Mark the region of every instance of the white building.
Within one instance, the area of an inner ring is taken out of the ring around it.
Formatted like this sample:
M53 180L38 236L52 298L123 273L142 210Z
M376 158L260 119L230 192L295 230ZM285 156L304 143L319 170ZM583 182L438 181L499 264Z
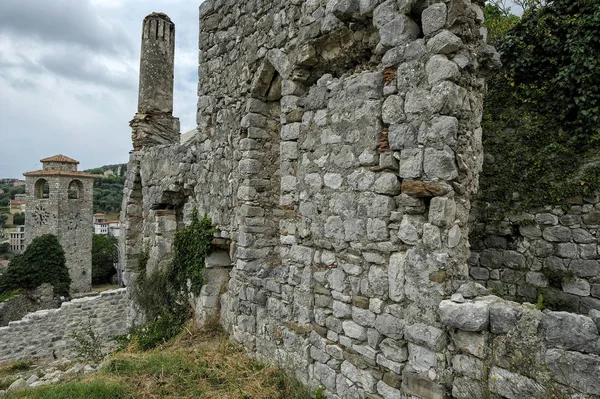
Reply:
M25 239L24 226L18 226L9 231L9 235L10 249L13 252L20 253L25 250Z

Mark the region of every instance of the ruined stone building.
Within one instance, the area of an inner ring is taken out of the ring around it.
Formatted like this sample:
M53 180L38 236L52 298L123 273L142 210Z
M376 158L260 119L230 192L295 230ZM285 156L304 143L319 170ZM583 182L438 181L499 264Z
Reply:
M43 166L42 170L24 173L26 180L26 193L27 215L25 219L25 247L36 237L46 234L56 235L65 253L66 263L72 281L70 288L72 293L85 292L90 291L92 274L91 265L92 237L93 179L99 176L78 171L77 166L79 162L63 155L58 155L40 160Z
M148 271L164 267L171 261L175 232L186 224L194 208L210 216L219 231L214 241L216 253L207 263L209 277L196 309L199 318L219 311L222 325L253 357L280 365L311 386L323 385L329 398L499 398L600 397L600 313L586 305L586 314L544 311L502 299L470 280L468 219L483 160L481 120L486 71L498 64L498 54L486 43L481 0L412 0L246 1L205 0L200 7L198 110L196 138L180 145L178 119L172 116L174 25L165 14L151 14L144 20L138 111L131 122L133 147L128 167L122 215L121 255L127 284L135 281L137 260L142 251L149 251ZM482 257L470 261L482 282L486 282ZM130 322L137 322L134 306L129 306Z

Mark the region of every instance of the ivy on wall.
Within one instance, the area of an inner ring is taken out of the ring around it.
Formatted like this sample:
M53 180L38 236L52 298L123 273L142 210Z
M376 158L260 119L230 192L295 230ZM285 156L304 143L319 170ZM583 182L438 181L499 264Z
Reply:
M145 350L165 342L179 333L183 325L191 316L190 298L199 295L203 285L203 274L206 257L210 254L213 235L216 230L212 225L211 219L205 216L199 220L197 210L193 210L191 224L176 233L174 245L174 258L170 266L165 270L157 270L149 273L146 268L149 258L149 253L147 249L141 252L138 259L139 275L132 288L133 299L142 311L148 322L144 325L136 327L132 332L132 340L140 349Z
M485 104L483 125L486 156L481 180L480 199L490 204L489 209L501 214L509 210L520 210L543 205L564 203L566 199L576 196L592 196L600 184L600 160L596 155L600 145L600 57L597 49L600 48L600 2L593 0L553 0L545 3L535 2L524 13L520 20L490 4L485 7L486 24L490 30L492 42L500 52L503 65L488 81L488 92Z

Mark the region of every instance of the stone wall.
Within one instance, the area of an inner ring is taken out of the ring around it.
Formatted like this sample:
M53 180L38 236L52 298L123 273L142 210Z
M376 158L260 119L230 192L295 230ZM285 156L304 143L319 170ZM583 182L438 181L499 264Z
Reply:
M32 290L28 290L0 303L0 327L8 325L9 322L19 320L29 313L39 310L56 308L60 306L60 299L53 296L53 287L49 284L44 284Z
M207 212L232 241L232 269L228 292L223 295L221 314L224 327L257 358L278 363L312 386L323 385L332 399L379 395L386 398L429 393L443 396L450 385L441 346L432 355L441 360L433 372L420 369L421 345L407 344L408 335L418 337L421 326L444 335L437 314L438 303L468 277L467 221L470 197L476 189L482 156L480 122L484 84L481 73L496 54L481 40L481 9L476 3L456 1L443 2L403 1L257 2L242 4L206 0L201 6L199 109L197 141L206 172L196 176L205 190L198 200L199 210ZM216 196L206 193L217 184Z
M72 332L84 331L89 325L100 340L105 349L111 347L111 337L126 333L126 288L104 292L99 295L81 298L66 302L58 309L41 310L30 314L21 320L10 322L8 326L0 328L0 363L17 361L28 359L74 358L74 341L71 336Z
M596 376L600 371L598 312L591 310L588 316L547 311L502 300L469 279L485 280L480 256L473 254L469 271L468 221L483 156L480 125L486 71L499 63L496 52L484 43L482 2L465 0L361 0L236 2L221 0L205 0L200 7L200 66L197 137L184 146L152 139L138 144L135 133L123 203L121 247L128 285L136 279L138 256L148 250L148 270L166 267L172 258L174 233L187 223L193 208L211 217L217 229L214 258L207 260L206 285L196 303L196 317L202 322L220 310L222 325L253 357L282 366L312 387L322 385L329 398L523 398L600 397ZM553 208L532 216L539 224L539 240L533 222L519 223L531 236L517 244L497 232L481 243L500 250L502 259L525 257L527 248L552 246L552 256L575 245L579 261L591 250L575 238L580 227L594 228L595 202L573 207L566 215ZM149 138L163 131L148 124ZM226 293L222 288L231 264Z
M472 251L469 263L471 277L491 289L503 298L536 303L540 294L545 305L551 308L581 313L585 315L592 309L600 310L600 238L599 234L600 222L600 200L598 196L594 198L573 198L564 206L547 207L511 216L500 222L475 222L471 236Z
M589 317L565 312L541 311L532 306L507 301L491 295L482 286L470 285L461 288L451 299L442 301L439 307L439 315L449 333L449 341L444 354L449 361L448 374L453 376L451 396L457 399L496 397L509 398L600 398L600 346L600 311L592 310ZM436 364L433 352L441 341L436 339L437 335L422 334L419 339L425 347L419 363L421 370L433 370Z

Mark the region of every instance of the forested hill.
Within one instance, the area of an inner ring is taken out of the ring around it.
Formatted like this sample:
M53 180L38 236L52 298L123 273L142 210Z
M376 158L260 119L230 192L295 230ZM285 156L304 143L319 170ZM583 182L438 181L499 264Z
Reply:
M104 178L95 179L94 184L94 213L99 212L108 213L116 213L120 212L124 186L127 164L116 164L114 165L108 165L84 171L93 174L104 174Z

